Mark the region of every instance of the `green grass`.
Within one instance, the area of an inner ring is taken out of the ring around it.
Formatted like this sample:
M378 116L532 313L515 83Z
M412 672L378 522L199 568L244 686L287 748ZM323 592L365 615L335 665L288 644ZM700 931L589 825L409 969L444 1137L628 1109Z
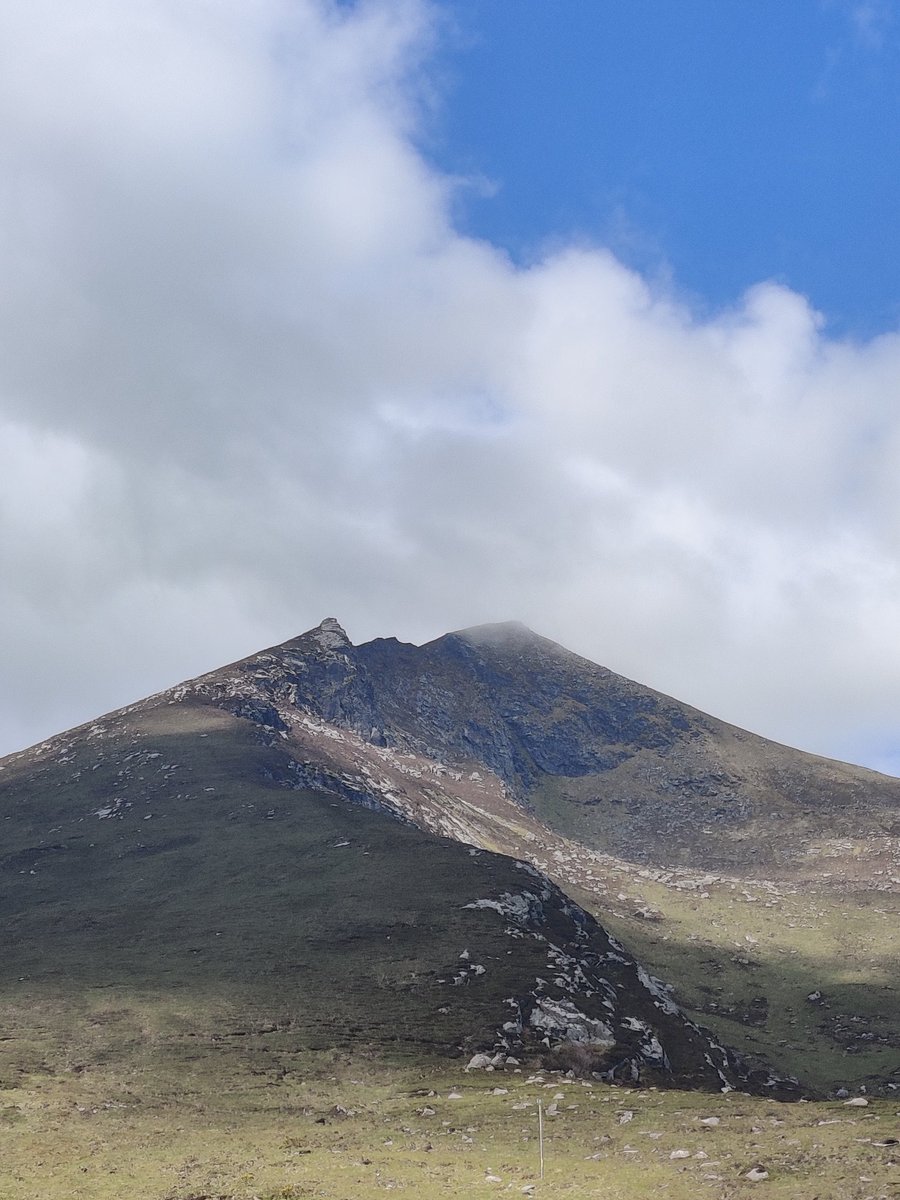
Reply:
M604 923L661 977L675 982L675 999L728 1044L752 1056L760 1056L800 1078L811 1088L827 1092L840 1084L877 1086L891 1079L900 1085L900 927L892 897L869 893L838 893L822 887L803 887L772 902L764 888L722 882L708 885L706 899L631 876L619 881L635 904L605 906ZM632 915L640 904L665 913L663 920L649 921ZM817 1003L807 999L818 990L823 995ZM592 908L591 896L579 897Z
M852 872L845 875L843 862L820 861L809 877L753 877L746 866L739 875L705 867L701 848L679 868L675 853L666 871L588 849L576 841L550 835L504 849L532 858L658 976L674 986L673 997L699 1022L736 1049L801 1079L808 1088L825 1094L841 1085L884 1088L888 1081L900 1085L900 909L897 888L888 882L898 869L885 864L878 843L872 854L860 854ZM545 816L569 829L573 839L588 832L596 843L598 830L589 826L599 810L570 805L548 784L541 799ZM809 1002L808 995L821 991L820 1002Z
M95 746L78 745L69 764L54 763L10 788L0 879L5 942L0 962L0 992L7 1004L35 1004L61 997L81 1011L98 989L111 997L124 992L184 996L186 1013L199 995L223 1007L303 1029L312 1045L365 1041L406 1042L432 1048L493 1042L497 1017L516 985L524 958L543 968L546 958L538 944L519 942L513 957L496 912L463 909L465 901L522 887L522 876L508 860L471 856L465 848L327 796L289 790L261 777L274 758L253 739L254 728L211 709L195 712L193 730L158 728L166 710L135 721L94 771ZM450 978L465 947L490 969L475 988L452 988L436 981ZM166 781L153 758L122 778L119 765L132 746L177 767ZM127 796L131 806L119 817L97 818L95 811L115 796Z
M20 1074L5 1049L5 1074L18 1073L17 1085L0 1091L0 1194L7 1200L82 1198L93 1200L230 1200L404 1196L481 1197L516 1193L533 1184L535 1196L627 1200L658 1194L676 1200L762 1195L790 1200L853 1200L894 1195L900 1176L898 1148L873 1144L897 1134L898 1102L874 1101L866 1108L850 1108L838 1102L782 1105L737 1094L723 1096L593 1086L546 1072L463 1073L431 1058L416 1062L336 1049L312 1053L287 1032L218 1042L171 1033L177 1014L171 1002L120 995L118 1007L89 1036L83 1021L55 1014L56 1031L68 1028L76 1044L68 1058L61 1042L44 1043L41 1061ZM555 1099L559 1115L545 1115L545 1178L539 1179L537 1100L547 1108ZM752 1184L744 1174L758 1164L770 1173L764 1184ZM141 1025L143 1040L124 1047L120 1034ZM715 1128L700 1122L717 1116Z

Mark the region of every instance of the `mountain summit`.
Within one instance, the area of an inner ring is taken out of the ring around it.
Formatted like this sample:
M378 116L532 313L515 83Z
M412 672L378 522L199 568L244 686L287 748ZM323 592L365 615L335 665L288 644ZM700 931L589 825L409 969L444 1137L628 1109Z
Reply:
M813 877L839 863L851 868L863 844L873 864L889 870L900 825L900 782L871 771L801 753L736 728L586 660L515 622L479 626L450 633L421 647L381 638L354 648L338 622L331 618L302 636L186 686L220 704L261 703L277 725L296 726L295 713L313 714L338 726L350 739L338 744L351 754L364 753L354 740L392 752L376 756L382 767L397 769L404 753L489 772L484 785L563 835L637 863L687 863L716 870ZM344 761L338 774L347 782L353 766ZM402 793L426 804L410 783Z
M671 886L678 921L687 920L684 892L717 924L736 895L762 891L767 912L801 883L817 886L865 852L868 869L881 871L883 906L893 893L900 783L768 743L595 665L516 623L477 626L416 647L388 637L354 647L336 618L297 637L0 761L0 897L7 935L0 982L11 1005L63 1001L116 989L135 1006L150 993L176 1008L197 1037L267 1015L309 1046L360 1043L512 1060L547 1053L610 1078L651 1078L693 1086L782 1090L792 1085L765 1067L767 1024L795 1020L791 1006L779 1018L769 991L726 1004L734 969L758 988L757 962L745 953L720 961L711 940L692 933L680 943L659 900ZM619 939L625 934L678 978L695 1011L738 1037L750 1060L728 1050L680 1008L672 993ZM891 1043L877 1027L867 1052ZM695 974L694 956L705 947L707 965ZM762 867L776 883L759 884Z

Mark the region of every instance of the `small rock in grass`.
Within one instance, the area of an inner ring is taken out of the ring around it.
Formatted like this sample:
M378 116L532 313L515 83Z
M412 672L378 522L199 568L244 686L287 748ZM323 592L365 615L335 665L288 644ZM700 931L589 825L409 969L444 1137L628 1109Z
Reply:
M686 1159L691 1157L691 1151L684 1149L675 1149L670 1154L670 1160Z
M720 1118L714 1116L708 1117L700 1119L700 1124L707 1127L717 1127L720 1123Z
M854 1097L844 1102L846 1106L850 1106L861 1107L868 1106L869 1102L867 1098L863 1097Z
M745 1178L753 1182L763 1181L769 1177L768 1171L761 1167L756 1166L745 1173Z

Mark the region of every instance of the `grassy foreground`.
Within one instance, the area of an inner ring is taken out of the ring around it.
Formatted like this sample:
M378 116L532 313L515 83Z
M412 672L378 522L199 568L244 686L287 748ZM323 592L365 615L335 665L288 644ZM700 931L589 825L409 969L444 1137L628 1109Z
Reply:
M305 1196L344 1200L380 1196L488 1197L500 1194L621 1200L657 1195L676 1200L762 1196L789 1200L862 1200L900 1195L900 1098L851 1107L840 1101L779 1104L734 1093L722 1096L591 1084L541 1070L467 1074L445 1061L389 1062L364 1051L304 1050L287 1029L214 1038L173 1033L172 1014L158 1004L135 1001L63 1039L0 1040L0 1195L5 1200L214 1200L289 1200ZM539 1176L537 1100L545 1108L545 1175ZM769 1172L760 1182L746 1178L755 1166Z

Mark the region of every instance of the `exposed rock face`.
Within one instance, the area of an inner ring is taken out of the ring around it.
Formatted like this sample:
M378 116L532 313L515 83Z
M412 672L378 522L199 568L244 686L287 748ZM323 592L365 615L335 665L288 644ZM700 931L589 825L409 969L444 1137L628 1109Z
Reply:
M528 992L507 999L511 1012L499 1031L494 1048L517 1054L532 1052L537 1042L549 1050L576 1049L582 1053L560 1058L563 1063L610 1080L637 1081L650 1072L658 1081L677 1080L683 1085L731 1090L734 1086L782 1095L796 1092L796 1081L749 1069L740 1060L686 1018L673 1001L666 986L641 967L619 943L545 877L524 862L516 864L525 877L522 890L470 902L466 907L496 912L509 938L534 940L546 950L546 966ZM453 980L463 984L482 968L467 962Z
M299 638L193 683L193 691L221 701L229 691L275 709L280 721L291 722L290 713L317 718L368 745L392 752L382 764L411 755L467 777L480 773L486 783L561 834L637 863L685 863L714 870L802 874L852 863L864 838L873 869L900 867L900 843L893 833L900 813L900 782L876 773L802 753L749 734L612 673L513 623L479 627L447 635L421 647L381 638L355 648L333 617ZM270 710L269 725L279 728Z
M438 758L476 762L493 770L523 797L543 775L581 776L610 769L641 750L667 748L693 733L683 706L631 684L515 624L486 627L447 635L421 648L384 638L354 648L332 618L318 628L294 640L245 665L262 667L253 674L278 696L362 736L379 736L385 745Z

